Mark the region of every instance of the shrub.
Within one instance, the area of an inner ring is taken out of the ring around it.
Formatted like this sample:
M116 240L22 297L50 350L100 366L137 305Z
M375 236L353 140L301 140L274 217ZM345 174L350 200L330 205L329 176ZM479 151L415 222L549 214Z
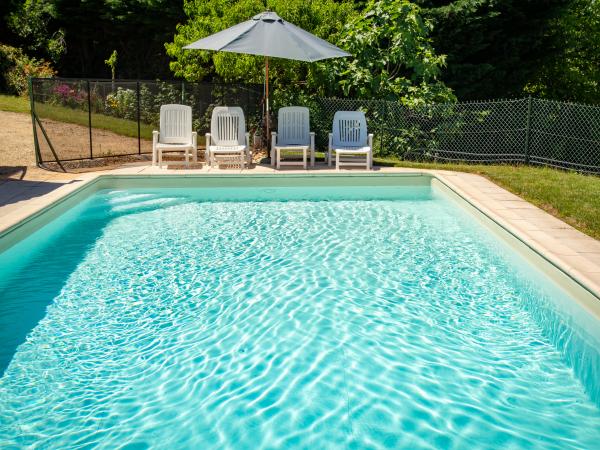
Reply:
M54 76L56 72L47 61L35 59L25 54L21 49L2 44L0 44L0 89L12 94L23 95L27 94L29 77L49 78Z
M137 118L137 95L135 91L131 89L124 89L118 86L117 91L107 95L106 100L106 107L107 113L120 118L134 120Z
M55 86L54 87L51 92L51 103L63 106L67 106L73 108L80 108L83 106L87 111L87 94L84 90L80 90L79 86L75 85L62 83Z

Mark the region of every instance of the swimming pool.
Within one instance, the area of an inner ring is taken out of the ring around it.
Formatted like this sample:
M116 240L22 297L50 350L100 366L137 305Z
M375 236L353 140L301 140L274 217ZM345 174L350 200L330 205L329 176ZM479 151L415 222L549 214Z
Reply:
M0 443L4 446L135 448L465 448L599 448L600 436L600 346L598 320L579 307L575 294L537 268L535 255L529 258L430 177L324 177L176 179L107 179L86 193L73 196L61 214L0 254L0 364L4 371L0 384Z

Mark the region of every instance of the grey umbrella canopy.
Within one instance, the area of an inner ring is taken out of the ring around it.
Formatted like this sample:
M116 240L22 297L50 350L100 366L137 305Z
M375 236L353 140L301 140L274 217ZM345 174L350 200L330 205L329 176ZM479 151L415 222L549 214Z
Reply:
M267 11L254 16L249 20L204 38L184 47L184 49L197 49L232 52L265 56L312 62L330 58L351 56L348 53L320 38L282 19L275 12Z
M275 57L309 62L313 62L325 59L350 56L348 53L320 38L282 19L274 12L266 11L256 15L251 19L199 40L184 47L184 49L194 49L222 51L265 56L266 68L267 139L269 130L268 117L269 106L268 71L268 57Z

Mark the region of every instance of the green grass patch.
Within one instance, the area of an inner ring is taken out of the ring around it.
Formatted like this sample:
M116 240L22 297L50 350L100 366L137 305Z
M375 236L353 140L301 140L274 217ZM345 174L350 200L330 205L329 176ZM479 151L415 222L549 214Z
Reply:
M15 96L3 94L0 94L0 110L5 111L21 113L30 113L30 107L29 98L25 97Z
M73 109L67 107L55 105L38 103L36 106L36 112L40 118L75 124L87 127L89 123L88 111ZM93 128L102 129L113 132L120 135L137 138L137 122L132 120L123 119L102 114L92 113L92 122ZM5 111L24 113L30 113L30 105L28 97L20 97L0 94L0 110ZM153 126L142 123L140 126L140 134L143 139L151 140L152 136Z
M474 173L484 176L499 185L549 213L561 219L575 228L595 238L600 240L600 177L556 169L543 167L500 165L485 165L445 163L418 163L388 159L382 159L375 158L376 162L383 165L390 165L401 167L450 170Z
M89 123L88 111L73 109L66 107L48 104L36 104L36 112L40 118L81 125L87 127ZM97 113L92 113L92 127L98 129L102 129L113 132L119 135L137 138L137 121L124 119ZM142 139L152 139L153 126L142 123L140 126L140 134Z

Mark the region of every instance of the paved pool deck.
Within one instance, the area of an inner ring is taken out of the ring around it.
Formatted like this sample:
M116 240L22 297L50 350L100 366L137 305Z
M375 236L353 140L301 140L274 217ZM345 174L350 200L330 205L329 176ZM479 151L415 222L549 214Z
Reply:
M481 176L467 173L438 170L428 170L388 167L377 167L372 173L431 174L501 226L580 283L600 298L600 242L582 233L565 223ZM204 166L200 169L174 169L153 167L145 163L125 165L116 169L79 173L57 173L34 168L28 171L22 178L16 177L0 180L0 233L8 229L83 185L101 175L181 175L258 174L355 173L364 171L356 169L337 171L321 166L307 171L288 168L278 171L268 166L258 165L248 169L212 169Z

